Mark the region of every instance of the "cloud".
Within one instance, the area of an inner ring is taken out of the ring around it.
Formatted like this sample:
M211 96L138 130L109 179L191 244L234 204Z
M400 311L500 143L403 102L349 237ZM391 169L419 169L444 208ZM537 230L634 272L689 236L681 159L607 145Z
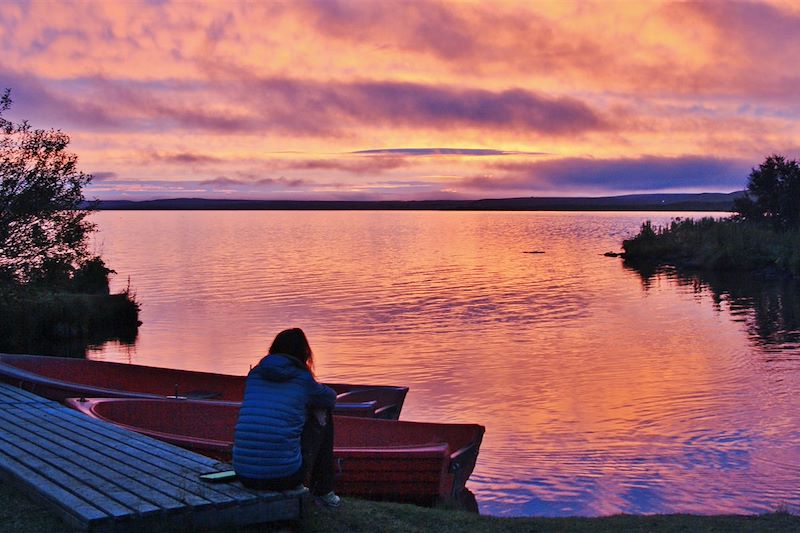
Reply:
M395 46L407 49L424 50L443 58L450 59L472 56L482 39L468 19L451 6L429 1L399 2L387 9L379 3L363 2L357 3L334 0L312 0L305 2L299 2L297 7L311 20L319 32L347 39L356 38L355 30L374 38L380 36Z
M797 145L800 77L795 56L800 47L800 10L790 2L624 2L457 2L426 0L393 3L326 0L262 3L119 3L112 9L99 9L91 3L7 3L0 11L0 88L11 87L15 102L7 116L29 118L34 127L57 127L69 133L83 165L119 175L98 175L96 184L110 187L124 178L195 179L189 187L225 187L236 192L314 195L335 179L344 194L369 184L432 179L450 188L461 175L474 194L493 189L557 192L560 185L571 188L634 187L641 178L641 189L689 187L739 188L750 166L765 154Z
M249 132L261 130L257 117L233 112L209 104L209 85L205 82L151 82L122 79L110 79L103 76L90 76L63 81L45 79L32 74L17 72L0 64L0 84L12 89L13 111L15 116L24 116L39 124L54 124L96 130L161 132L174 129L200 130L225 133L236 132Z
M220 177L212 179L198 182L198 185L202 186L223 187L246 185L249 183L243 181L225 177Z
M354 151L324 159L288 159L267 163L265 166L275 169L298 171L321 170L329 170L342 172L355 175L379 174L416 165L415 158L448 156L467 157L495 157L517 155L543 155L535 152L523 152L488 149L442 148L386 148Z
M108 182L92 183L86 188L87 197L99 197L104 199L134 197L145 197L149 198L166 197L180 197L193 196L206 191L202 187L198 187L196 182L179 182L167 180L117 180Z
M285 168L296 170L336 170L358 175L365 174L374 174L407 166L410 164L404 158L396 157L371 156L356 160L322 159L304 160L286 163Z
M517 163L500 163L488 166L489 173L466 178L459 183L462 187L483 190L521 190L542 191L567 190L644 191L671 190L709 190L730 191L744 188L750 165L740 160L694 156L674 157L646 156L638 158L599 159L585 158L568 158L544 161Z
M297 178L293 179L284 177L274 178L266 177L260 177L255 174L248 172L239 172L240 178L230 178L225 176L221 176L213 179L196 182L198 186L225 187L247 187L251 188L255 186L260 187L272 187L277 186L294 188L311 185L309 181Z
M92 181L95 183L109 181L114 180L117 176L117 172L103 171L96 172L91 172L92 177Z
M343 127L403 127L448 131L467 127L494 130L510 130L558 136L572 135L611 128L605 119L583 102L569 97L552 97L521 89L497 91L401 82L380 82L326 83L303 80L270 78L249 80L240 87L239 98L249 101L259 109L267 127L289 130L293 133L315 135L341 133Z
M351 152L352 154L367 155L398 155L406 157L421 156L420 157L445 155L446 156L454 155L459 156L495 156L518 155L547 155L539 152L506 151L505 150L487 149L447 148L389 148L387 149L377 149L363 150Z
M352 2L332 0L309 0L295 3L303 18L310 20L318 33L346 41L381 43L387 48L433 57L455 68L467 67L480 71L492 63L499 63L525 65L530 69L545 71L567 57L576 62L589 62L599 56L601 47L586 45L587 39L578 32L571 32L566 25L559 28L542 14L548 11L547 6L526 10L520 5L505 7L501 4L487 5L431 1L398 2L388 9L379 2Z
M124 122L114 115L103 103L89 100L58 91L56 87L35 76L18 72L0 63L0 90L10 87L13 104L8 115L28 118L34 127L43 128L66 123L76 126L90 128L124 128Z
M691 74L690 83L683 88L682 92L694 92L701 91L707 94L733 95L783 100L787 98L796 102L800 77L795 69L787 66L796 63L796 51L800 49L800 13L764 2L741 1L728 3L708 2L671 3L661 9L661 14L674 24L703 30L712 61L707 62Z
M799 76L786 66L795 63L794 51L800 49L800 15L798 11L764 1L710 2L652 2L639 4L596 2L538 4L492 4L427 1L400 2L387 9L379 2L350 2L330 0L313 0L295 3L302 17L312 22L315 31L344 46L358 46L364 42L379 43L384 50L428 69L437 68L457 77L508 79L512 84L521 80L552 80L557 84L603 92L693 97L720 95L743 97L759 95L784 101L795 96Z
M201 196L210 198L221 197L261 198L265 198L272 194L278 194L288 189L292 189L292 194L304 197L314 197L314 192L307 189L315 184L306 180L282 177L278 178L242 179L220 176L214 179L204 180L176 181L159 179L121 180L93 182L86 189L87 196L95 196L105 199L136 198L172 198Z
M311 182L303 179L292 179L284 177L278 178L263 178L256 181L257 184L261 185L276 186L276 185L285 187L296 188L311 185Z
M108 79L100 76L82 78L79 83L62 84L57 95L36 77L17 74L2 78L22 95L23 111L37 111L40 116L65 120L76 126L124 131L183 130L222 133L284 133L309 136L339 136L364 128L394 127L450 131L466 128L523 132L557 136L573 135L610 128L605 118L579 99L562 96L549 96L525 89L491 90L416 83L384 81L328 82L279 77L256 77L246 70L226 68L224 72L217 68L208 81L158 83Z
M180 164L200 164L213 163L223 161L220 158L202 154L187 152L165 153L151 152L146 157L152 161Z
M356 175L377 174L411 166L414 158L447 156L470 157L494 157L514 155L541 155L533 152L519 152L488 149L444 148L388 148L384 149L372 149L349 152L337 158L287 161L281 164L279 168L294 170L334 170Z

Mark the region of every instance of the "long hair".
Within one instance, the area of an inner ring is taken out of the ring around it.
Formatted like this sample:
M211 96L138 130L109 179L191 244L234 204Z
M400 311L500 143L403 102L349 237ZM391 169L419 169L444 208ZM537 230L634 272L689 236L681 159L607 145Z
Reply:
M269 349L269 354L279 353L289 355L304 363L313 376L314 370L313 353L305 334L300 328L292 328L280 332L275 338Z

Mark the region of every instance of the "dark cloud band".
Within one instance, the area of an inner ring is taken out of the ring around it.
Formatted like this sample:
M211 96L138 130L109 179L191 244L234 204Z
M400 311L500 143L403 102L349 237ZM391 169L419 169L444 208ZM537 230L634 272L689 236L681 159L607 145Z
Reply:
M553 190L586 189L619 191L693 189L733 190L744 186L749 169L748 163L737 159L723 159L695 156L673 157L648 156L637 158L602 159L582 158L569 158L554 160L517 163L497 163L486 167L493 174L470 177L463 180L460 185L475 189L488 190L528 189L533 190Z
M57 94L36 77L15 73L8 79L23 90L23 110L42 109L72 124L92 128L132 131L171 130L195 130L223 133L247 133L270 132L329 137L347 135L354 129L376 127L399 127L445 131L466 128L523 132L555 136L573 135L609 128L607 121L585 103L573 98L548 96L521 89L501 91L397 82L323 82L284 78L258 78L243 70L221 72L212 68L211 77L207 82L193 83L192 91L208 95L203 99L177 98L183 88L172 84L129 84L122 80L111 80L101 77L81 79L80 90L66 83ZM247 111L233 114L208 105L209 98L215 101L245 103ZM0 67L4 79L9 72Z

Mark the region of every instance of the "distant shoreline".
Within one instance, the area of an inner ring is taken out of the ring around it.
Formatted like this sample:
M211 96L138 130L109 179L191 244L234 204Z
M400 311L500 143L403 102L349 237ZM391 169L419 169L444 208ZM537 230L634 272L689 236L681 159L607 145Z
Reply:
M733 210L734 200L745 193L740 191L731 193L663 194L648 194L602 197L540 197L470 200L369 201L252 200L185 198L135 201L123 200L100 200L93 206L100 210L388 210L399 211L422 210L455 211L674 211L729 212Z

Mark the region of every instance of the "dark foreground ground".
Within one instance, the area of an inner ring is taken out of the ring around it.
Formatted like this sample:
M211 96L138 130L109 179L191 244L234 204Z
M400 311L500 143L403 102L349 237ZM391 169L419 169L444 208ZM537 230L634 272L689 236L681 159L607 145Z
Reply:
M793 532L800 531L800 516L780 512L757 516L709 516L675 515L639 516L624 515L601 518L500 518L484 517L469 513L444 509L427 509L408 505L369 502L345 497L342 508L335 510L314 508L301 529L294 526L295 530L313 532L434 532L438 533L485 532L553 532L557 531L584 532ZM48 533L65 531L65 525L44 507L20 495L6 484L0 484L0 532ZM292 531L293 524L276 524L242 529L241 532L273 531Z

